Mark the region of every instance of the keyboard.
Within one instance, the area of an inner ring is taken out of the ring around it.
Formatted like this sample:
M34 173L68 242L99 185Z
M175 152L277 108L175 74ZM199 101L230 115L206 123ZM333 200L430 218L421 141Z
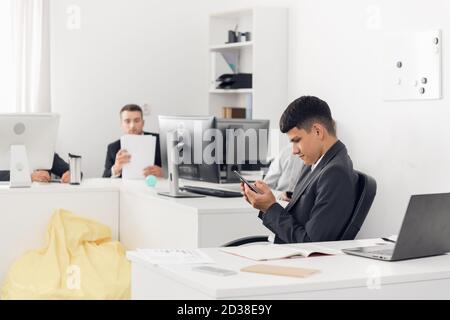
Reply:
M226 198L241 197L243 195L239 192L231 191L201 187L194 186L190 186L186 186L180 187L181 190L194 193L210 196Z

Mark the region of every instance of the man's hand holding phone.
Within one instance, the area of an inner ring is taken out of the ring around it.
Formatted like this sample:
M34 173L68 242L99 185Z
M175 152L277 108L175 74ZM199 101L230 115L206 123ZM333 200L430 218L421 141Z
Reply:
M255 208L265 213L275 202L276 204L276 199L271 190L267 185L267 184L262 181L255 181L254 187L257 192L253 190L245 183L241 181L241 189L244 194L245 200L251 204Z

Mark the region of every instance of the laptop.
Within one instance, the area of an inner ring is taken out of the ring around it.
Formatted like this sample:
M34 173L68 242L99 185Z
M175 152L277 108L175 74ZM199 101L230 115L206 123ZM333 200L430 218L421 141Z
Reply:
M434 194L412 195L409 202L396 243L377 246L349 248L341 250L348 254L371 258L380 260L393 261L417 258L444 254L450 251L450 193L442 193L440 194Z

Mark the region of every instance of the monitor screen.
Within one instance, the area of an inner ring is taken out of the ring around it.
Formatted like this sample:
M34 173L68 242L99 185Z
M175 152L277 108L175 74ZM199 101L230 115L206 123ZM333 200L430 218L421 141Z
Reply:
M226 119L217 119L217 128L222 132L223 140L223 157L226 164L240 164L244 165L259 164L264 164L267 162L270 120Z

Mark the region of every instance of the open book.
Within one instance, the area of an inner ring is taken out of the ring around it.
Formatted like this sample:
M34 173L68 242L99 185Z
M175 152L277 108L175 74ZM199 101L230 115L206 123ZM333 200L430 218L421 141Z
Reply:
M343 254L340 250L333 249L313 244L301 244L295 246L291 245L278 245L275 244L271 245L254 245L235 247L220 248L221 251L258 261L268 260L272 260L296 257L300 256L307 257L313 254L321 254L330 255Z

